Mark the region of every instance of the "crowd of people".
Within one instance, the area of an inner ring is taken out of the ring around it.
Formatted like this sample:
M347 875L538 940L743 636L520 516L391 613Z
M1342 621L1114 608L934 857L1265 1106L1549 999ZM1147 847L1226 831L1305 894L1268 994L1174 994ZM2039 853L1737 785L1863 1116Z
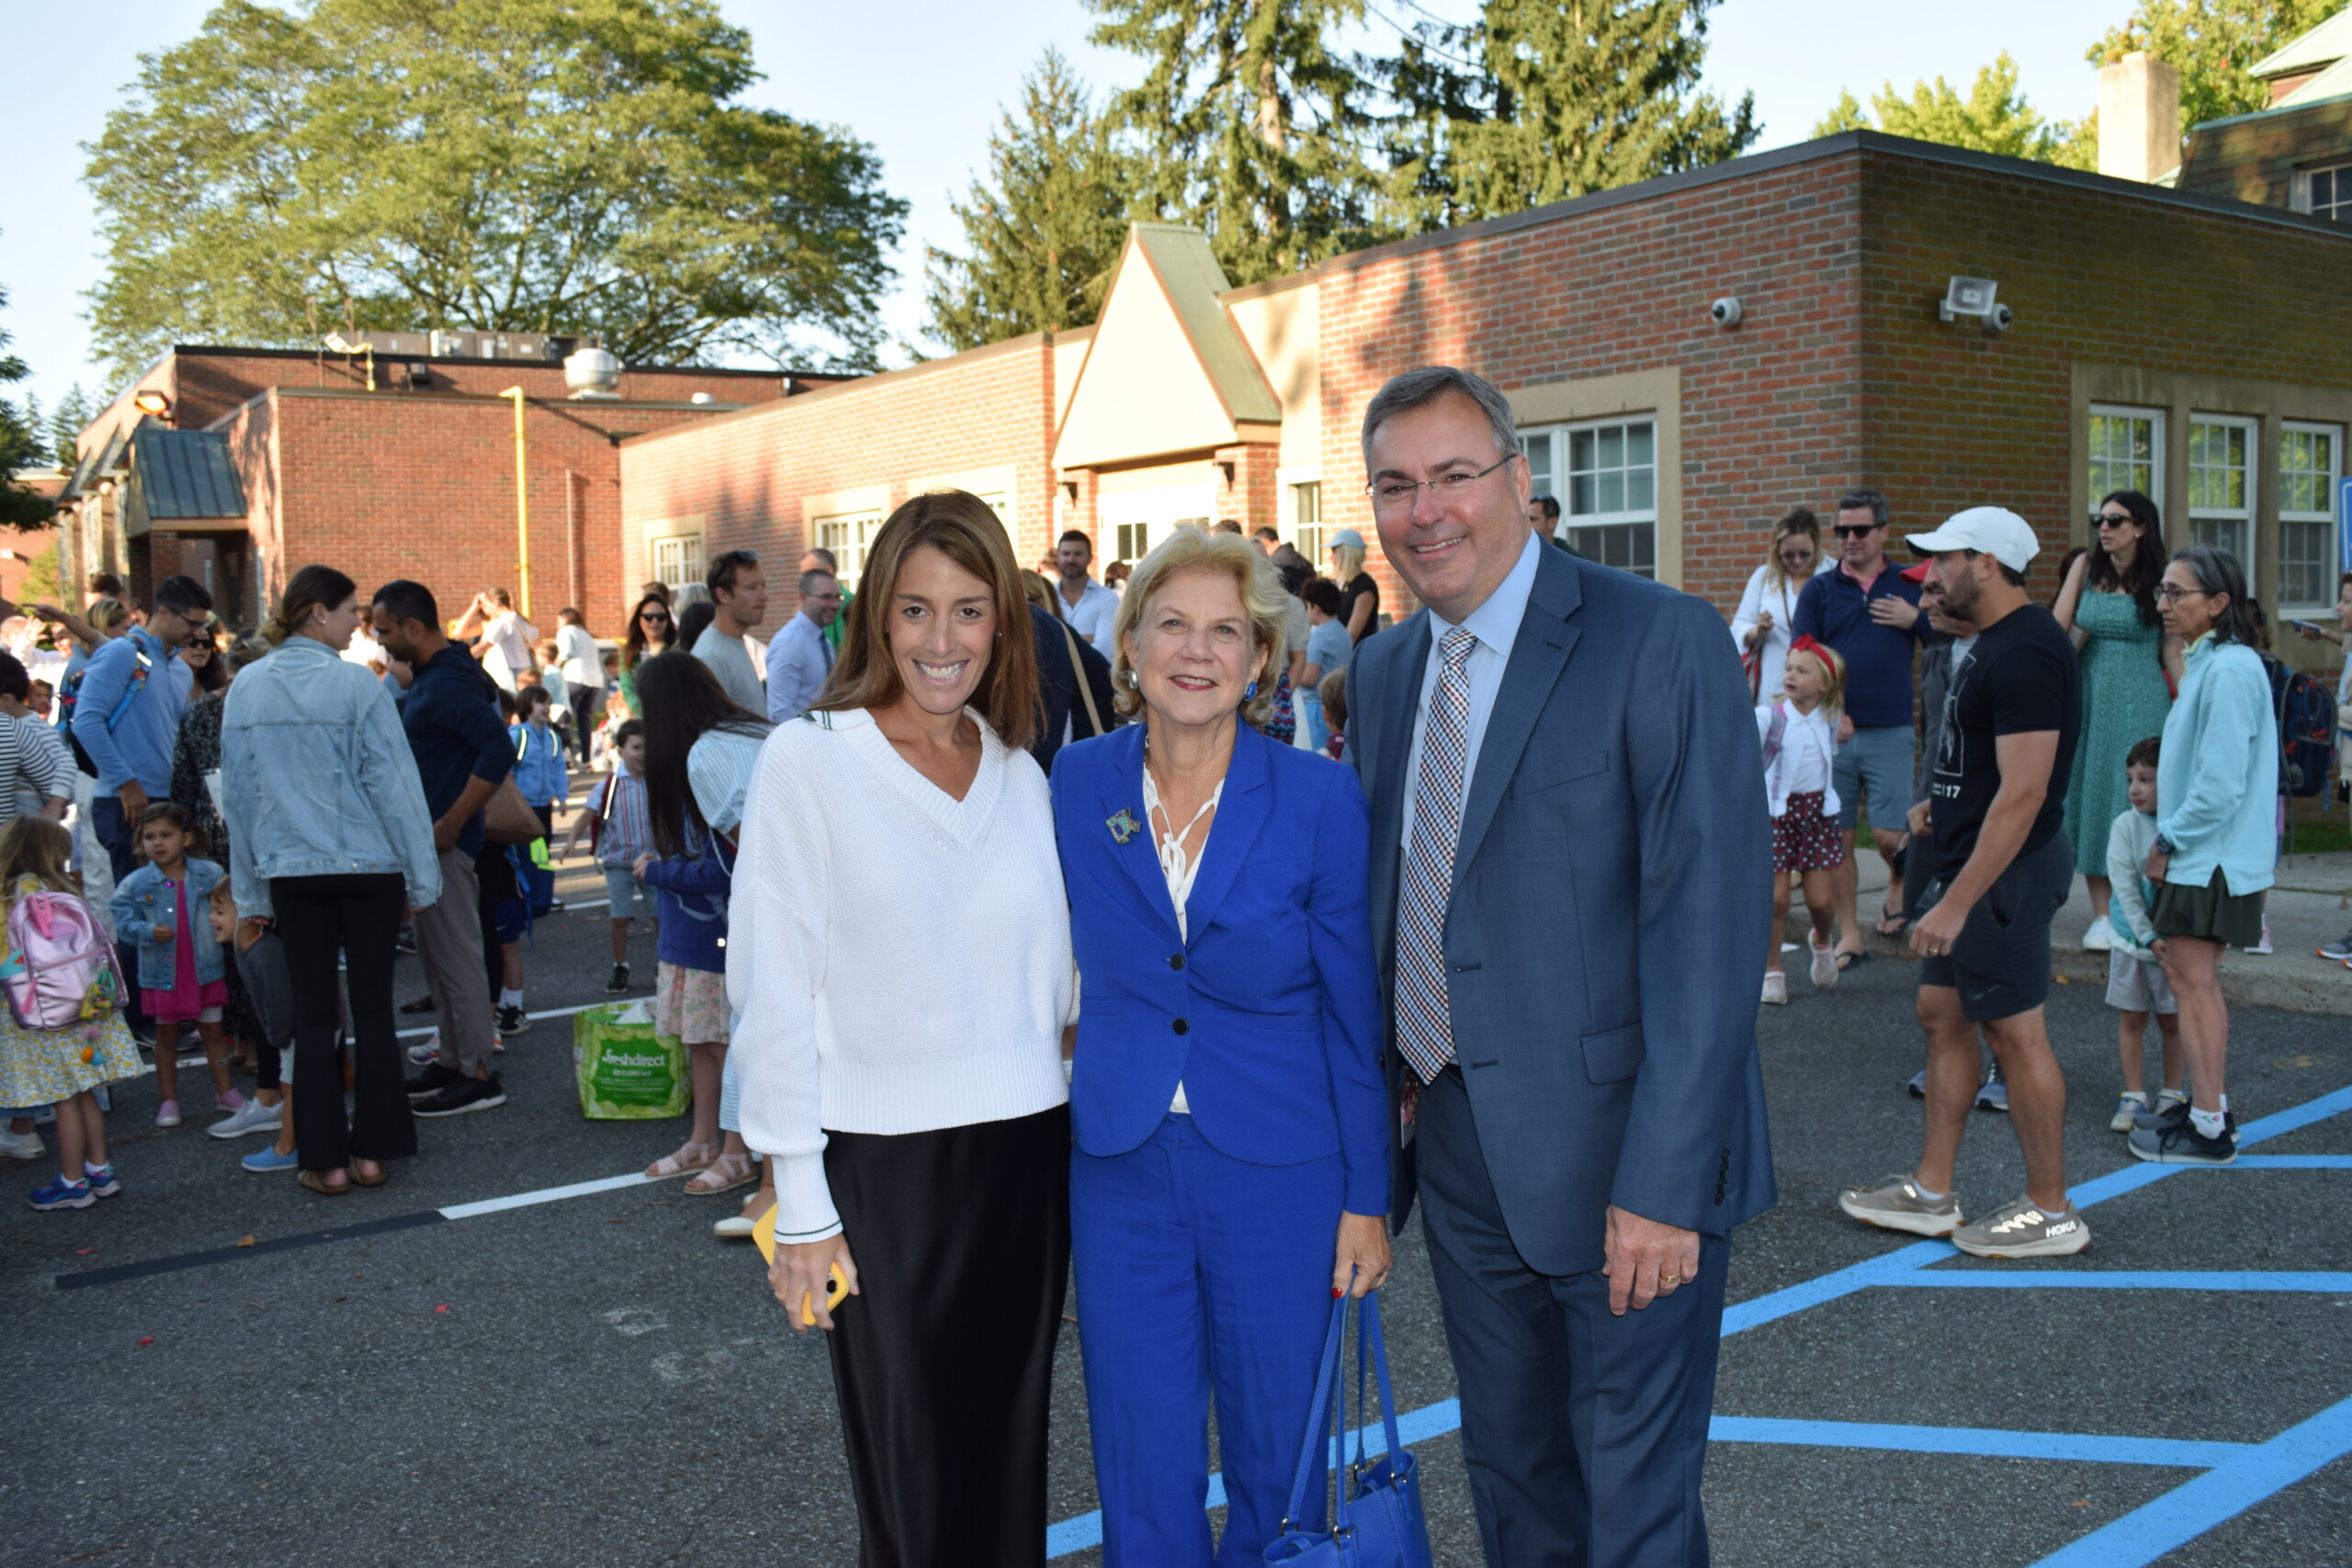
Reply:
M651 916L654 1027L684 1044L694 1089L684 1139L645 1168L700 1196L752 1190L713 1229L740 1239L773 1213L772 1288L794 1330L827 1333L866 1562L1035 1562L1044 1536L1052 1355L1073 1272L1106 1562L1238 1562L1323 1517L1286 1506L1333 1301L1376 1291L1417 1199L1462 1401L1464 1463L1489 1562L1703 1561L1699 1488L1731 1230L1775 1201L1751 976L1722 954L1765 952L1762 1005L1788 1005L1787 906L1801 892L1815 988L1872 959L1859 910L1858 841L1888 868L1871 929L1917 956L1925 1132L1913 1168L1839 1193L1854 1219L1996 1258L2074 1254L2090 1239L2064 1178L2064 1083L2044 1026L2055 917L2086 874L2119 1024L2118 1130L2143 1160L2223 1165L2235 1158L2220 953L2257 946L2283 819L2273 673L2239 563L2209 545L2167 551L2154 502L2118 491L2046 608L2026 589L2040 541L2016 513L1974 506L1896 543L1883 493L1840 495L1830 533L1802 506L1780 519L1730 625L1700 600L1577 558L1531 481L1507 399L1477 376L1429 367L1382 387L1363 416L1366 492L1384 555L1419 608L1391 626L1356 529L1333 532L1323 573L1267 528L1184 525L1095 580L1092 540L1073 529L1029 572L988 503L957 491L910 499L867 541L853 593L829 550L797 558L793 613L772 631L759 557L729 549L694 585L645 584L610 655L568 608L550 639L498 588L450 615L424 585L303 566L254 634L219 626L202 584L169 577L142 611L102 580L79 615L37 608L72 647L48 690L0 651L0 886L9 900L0 1077L12 1156L40 1151L35 1108L48 1108L61 1165L33 1206L84 1209L123 1190L105 1139L109 1090L154 1060L160 1127L180 1125L183 1064L209 1077L214 1137L276 1136L242 1162L330 1199L390 1180L427 1120L504 1106L499 1055L526 1028L521 934L552 902L551 863L586 849L605 880L613 996L629 995L639 910ZM1963 1210L1952 1172L1971 1106L2007 1108L2025 1167L2015 1201ZM1221 1551L1203 1508L1213 1405L1227 1514ZM417 955L426 995L397 1000L395 954ZM432 1039L403 1053L401 1011L432 1014ZM2301 631L2352 644L2351 573L2333 627ZM2154 1095L2143 1059L2151 1019L2164 1044ZM568 825L575 767L596 776Z

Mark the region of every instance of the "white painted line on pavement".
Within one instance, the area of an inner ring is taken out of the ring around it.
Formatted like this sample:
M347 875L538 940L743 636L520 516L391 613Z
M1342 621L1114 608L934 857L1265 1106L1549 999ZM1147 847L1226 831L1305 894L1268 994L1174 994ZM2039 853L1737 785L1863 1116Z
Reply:
M637 1171L622 1176L608 1178L445 1207L438 1211L445 1219L454 1221L518 1208L551 1202L646 1183L655 1179Z
M561 1009L528 1012L526 1016L534 1021L571 1016L594 1007L606 1005L606 1002L592 1002ZM435 1026L423 1026L397 1032L396 1038L406 1039L422 1037L433 1033ZM616 997L607 1000L626 1000Z

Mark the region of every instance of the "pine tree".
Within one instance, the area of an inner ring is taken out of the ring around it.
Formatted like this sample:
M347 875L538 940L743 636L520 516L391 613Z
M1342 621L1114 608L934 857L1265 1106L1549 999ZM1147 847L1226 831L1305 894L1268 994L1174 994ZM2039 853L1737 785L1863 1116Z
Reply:
M1060 53L1049 49L1022 84L1020 105L1004 109L988 144L988 179L972 183L965 200L950 204L964 231L966 254L929 247L926 255L927 333L955 352L1035 331L1061 331L1093 322L1124 239L1139 175L1133 157L1113 138L1107 121L1094 111L1091 94Z
M1091 34L1093 42L1134 53L1148 65L1143 83L1116 95L1111 108L1114 129L1133 136L1146 157L1140 197L1150 216L1201 224L1229 279L1239 285L1295 271L1326 256L1389 237L1370 225L1376 179L1363 157L1369 91L1352 63L1330 47L1337 31L1363 17L1363 0L1087 0L1103 20Z
M17 481L15 475L17 468L45 464L47 453L38 429L39 405L29 400L27 411L4 398L0 398L0 526L22 529L44 525L54 513L54 504ZM24 380L30 372L22 359L6 351L13 335L0 327L0 385ZM7 299L6 289L0 288L0 309L5 309Z
M60 466L73 469L79 462L77 443L80 433L104 411L77 382L71 385L55 408L48 412L46 426L41 433Z

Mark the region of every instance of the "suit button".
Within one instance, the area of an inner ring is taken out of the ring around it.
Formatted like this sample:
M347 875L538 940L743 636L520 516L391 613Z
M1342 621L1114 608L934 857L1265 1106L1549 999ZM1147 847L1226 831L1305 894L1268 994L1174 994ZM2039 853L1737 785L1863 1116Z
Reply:
M1189 1033L1189 1025L1187 1021L1181 1017L1173 1021L1171 1027L1174 1033L1181 1036Z
M1185 960L1182 952L1170 955L1168 961L1170 970L1181 971L1185 967Z

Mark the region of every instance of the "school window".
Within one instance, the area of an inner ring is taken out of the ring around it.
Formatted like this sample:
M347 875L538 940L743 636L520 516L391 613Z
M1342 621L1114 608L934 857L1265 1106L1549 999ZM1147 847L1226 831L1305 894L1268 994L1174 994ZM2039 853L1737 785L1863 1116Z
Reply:
M1655 420L1648 416L1623 417L1523 434L1533 496L1553 496L1560 503L1566 540L1584 558L1649 578L1656 576L1657 475Z
M1300 555L1320 570L1324 568L1325 533L1321 519L1319 480L1292 485L1290 526L1286 532L1287 540Z
M2294 193L2303 198L2294 205L2315 216L2341 222L2352 222L2352 164L2302 172L2295 183L2300 188Z
M704 543L701 534L688 534L656 538L650 541L650 577L667 585L674 592L690 584L701 584L705 579Z
M1132 563L1140 561L1148 552L1150 546L1150 525L1147 522L1118 524L1115 528L1115 548L1113 559Z
M810 531L819 546L831 552L839 566L839 582L843 589L854 593L868 542L879 528L885 514L879 508L813 518Z
M2279 601L2282 607L2310 608L2330 605L2335 598L2336 574L2333 566L2335 531L2334 499L2343 469L2343 431L2341 426L2285 422L2281 428L2279 450L2280 574Z
M2137 491L2162 504L2164 415L2158 411L2092 406L2088 421L2088 492L2086 505L2095 508L2103 497L2117 491Z
M2251 457L2255 446L2256 422L2251 419L2215 415L2192 416L2188 437L2188 529L2191 541L2224 548L2235 557L2250 581L2256 581L2254 555L2255 476Z

